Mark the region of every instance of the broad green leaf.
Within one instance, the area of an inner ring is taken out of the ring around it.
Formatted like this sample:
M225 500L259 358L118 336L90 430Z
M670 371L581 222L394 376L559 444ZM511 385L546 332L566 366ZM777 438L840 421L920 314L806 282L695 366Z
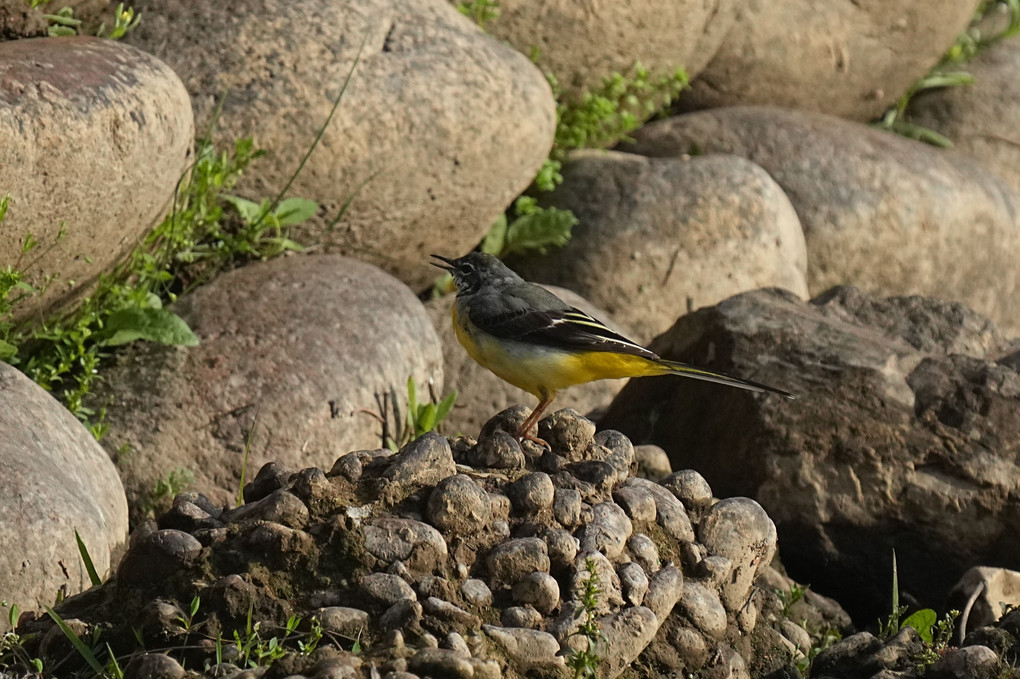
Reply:
M452 409L456 402L457 396L457 392L453 391L440 401L436 410L436 422L443 422Z
M261 204L257 204L249 200L237 196L222 194L221 198L231 204L235 209L239 215L246 223L251 224L259 220L263 214L265 207L265 203Z
M572 212L555 208L548 208L519 217L512 222L507 230L507 241L504 254L516 253L533 250L544 254L549 247L561 247L569 241L572 228L579 222Z
M281 225L285 226L298 224L307 220L315 215L319 207L316 202L305 198L293 197L295 198L288 198L280 202L275 211L275 214Z
M4 340L0 339L0 360L6 361L16 356L18 352L18 348L14 345Z
M900 627L910 627L914 628L922 639L929 644L933 641L932 634L932 630L937 620L937 615L935 611L931 609L920 609L909 616L902 623Z
M108 346L117 346L141 339L171 345L196 346L199 341L184 320L168 309L151 309L130 308L114 312L106 322L105 332L109 335L104 344Z

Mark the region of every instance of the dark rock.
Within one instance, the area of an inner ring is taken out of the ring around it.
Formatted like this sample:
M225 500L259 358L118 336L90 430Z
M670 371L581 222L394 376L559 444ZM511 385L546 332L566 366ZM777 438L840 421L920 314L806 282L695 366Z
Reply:
M125 555L118 569L118 580L127 584L154 584L171 575L179 568L186 568L197 560L203 548L197 539L179 530L165 529L152 534L132 546Z
M533 472L522 477L510 485L507 492L510 499L517 511L523 513L536 513L552 507L556 490L549 475L543 472Z
M280 489L287 485L294 470L287 467L276 461L269 461L261 467L252 481L244 486L243 494L245 503L253 503L266 497L271 493Z
M298 497L286 490L274 490L260 499L223 512L221 519L229 524L244 521L268 521L282 524L292 528L302 528L307 524L309 516L308 508Z
M554 494L553 510L554 516L559 523L566 527L571 528L576 527L580 522L580 513L582 500L580 492L574 489L562 488L556 488Z
M133 656L124 669L124 676L130 679L181 679L185 674L185 670L176 659L161 653L138 653Z

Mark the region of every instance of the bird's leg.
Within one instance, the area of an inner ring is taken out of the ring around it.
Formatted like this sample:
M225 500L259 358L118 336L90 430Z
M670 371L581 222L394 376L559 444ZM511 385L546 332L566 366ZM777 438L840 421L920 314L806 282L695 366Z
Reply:
M551 450L551 446L546 442L536 436L532 436L528 433L537 423L544 411L553 401L555 394L549 394L543 391L539 402L531 414L525 421L513 437L519 442L525 439L535 442Z

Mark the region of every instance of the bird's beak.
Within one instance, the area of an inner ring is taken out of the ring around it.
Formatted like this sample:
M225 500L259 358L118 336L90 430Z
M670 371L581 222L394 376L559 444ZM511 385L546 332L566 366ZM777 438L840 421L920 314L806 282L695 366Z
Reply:
M444 263L431 262L429 263L436 267L452 273L454 266L454 261L450 259L435 254L431 254L430 256Z

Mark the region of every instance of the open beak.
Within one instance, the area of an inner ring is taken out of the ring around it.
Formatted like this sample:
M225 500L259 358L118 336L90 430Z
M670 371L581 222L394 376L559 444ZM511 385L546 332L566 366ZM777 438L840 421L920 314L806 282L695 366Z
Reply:
M430 264L446 271L452 273L454 266L454 261L450 259L435 254L431 254L430 256L443 262L442 264L435 262L430 262Z

